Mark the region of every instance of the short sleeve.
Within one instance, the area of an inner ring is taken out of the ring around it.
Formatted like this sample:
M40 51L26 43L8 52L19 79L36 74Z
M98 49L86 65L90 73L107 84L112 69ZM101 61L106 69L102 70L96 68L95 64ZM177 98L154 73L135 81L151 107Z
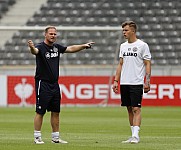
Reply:
M59 44L55 44L55 47L57 47L60 54L61 52L63 54L67 48L68 47L63 46Z
M60 53L62 53L63 54L67 48L68 47L66 47L59 45Z
M121 44L120 47L119 58L123 58L123 54L121 48Z
M147 60L151 60L151 55L149 47L147 43L145 43L143 47L143 56L142 54L143 58L143 59Z

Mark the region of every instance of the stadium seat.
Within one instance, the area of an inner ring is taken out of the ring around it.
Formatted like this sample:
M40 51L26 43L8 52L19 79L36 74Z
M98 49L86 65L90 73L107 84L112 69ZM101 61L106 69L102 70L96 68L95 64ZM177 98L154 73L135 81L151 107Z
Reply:
M175 58L171 58L173 59L168 59L168 64L171 65L175 66L176 65L180 65L180 60Z
M168 60L166 59L157 59L159 60L155 60L157 61L157 65L162 65L160 66L168 65Z

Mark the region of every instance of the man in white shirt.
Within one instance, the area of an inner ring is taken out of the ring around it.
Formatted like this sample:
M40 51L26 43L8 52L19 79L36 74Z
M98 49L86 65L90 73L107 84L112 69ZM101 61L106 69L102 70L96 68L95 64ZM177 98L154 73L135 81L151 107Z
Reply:
M136 144L140 142L139 132L141 123L141 106L143 91L146 93L150 91L150 87L151 67L151 56L148 44L137 38L136 34L137 26L135 22L131 21L127 21L122 24L123 31L123 35L127 41L121 44L120 49L120 55L119 53L120 60L116 70L116 73L113 86L112 88L115 93L119 92L118 91L118 83L120 80L121 100L121 105L127 107L128 114L129 118L130 127L132 132L132 136L127 140L126 141L122 141L122 143L134 143Z

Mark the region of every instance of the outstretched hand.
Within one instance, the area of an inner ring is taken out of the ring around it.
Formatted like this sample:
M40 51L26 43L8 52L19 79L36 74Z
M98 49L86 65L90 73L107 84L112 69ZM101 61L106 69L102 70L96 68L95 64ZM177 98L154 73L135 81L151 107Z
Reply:
M28 40L28 46L31 48L29 49L33 49L35 47L33 41L32 40Z
M92 45L96 43L94 42L90 42L85 44L87 50L88 49L92 48Z
M32 40L28 40L28 45L32 54L36 55L39 51L37 48L36 49Z

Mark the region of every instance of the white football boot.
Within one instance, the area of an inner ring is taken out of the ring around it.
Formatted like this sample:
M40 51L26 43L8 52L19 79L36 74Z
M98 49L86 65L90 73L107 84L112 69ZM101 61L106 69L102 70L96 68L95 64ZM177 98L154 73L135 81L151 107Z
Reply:
M41 137L37 137L35 138L34 139L34 143L37 144L44 144L44 143Z
M52 138L52 143L58 143L63 144L67 144L68 142L63 140L59 138Z

